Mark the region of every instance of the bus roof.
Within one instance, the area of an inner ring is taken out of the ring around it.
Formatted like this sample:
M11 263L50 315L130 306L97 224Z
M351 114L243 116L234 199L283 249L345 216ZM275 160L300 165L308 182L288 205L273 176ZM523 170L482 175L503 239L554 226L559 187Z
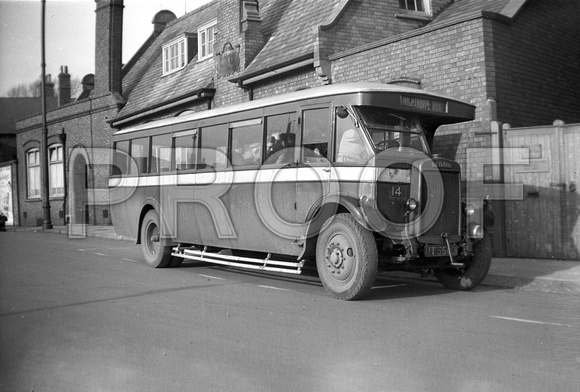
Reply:
M225 115L252 109L256 109L303 100L338 95L375 92L416 94L436 99L442 99L473 107L473 105L442 95L428 92L423 90L402 86L379 83L344 83L304 89L297 91L233 105L190 114L184 116L168 118L128 127L115 132L114 135L118 135L151 129L168 125L173 125L195 120L203 119L221 115Z

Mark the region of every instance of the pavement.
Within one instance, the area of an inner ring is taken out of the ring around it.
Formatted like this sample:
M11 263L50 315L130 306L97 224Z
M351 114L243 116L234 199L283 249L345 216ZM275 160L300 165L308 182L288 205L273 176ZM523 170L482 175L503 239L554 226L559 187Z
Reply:
M528 291L536 291L563 294L569 294L580 295L580 260L531 259L527 258L493 258L490 269L482 285L487 286L518 289ZM132 238L117 235L112 226L73 225L71 226L55 226L51 229L44 229L40 227L7 227L7 231L24 231L61 234L76 238L91 237L105 238L109 239L134 242ZM436 281L432 275L420 276L416 274L401 272L387 272L382 275L424 280L429 281Z

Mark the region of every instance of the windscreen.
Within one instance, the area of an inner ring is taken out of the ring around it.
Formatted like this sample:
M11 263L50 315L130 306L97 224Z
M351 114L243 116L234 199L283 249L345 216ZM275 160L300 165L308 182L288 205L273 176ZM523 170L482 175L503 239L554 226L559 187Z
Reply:
M355 108L359 116L362 120L369 134L374 146L378 150L385 150L395 148L411 148L429 154L428 145L425 137L425 133L419 121L411 115L399 113L385 108L360 106Z

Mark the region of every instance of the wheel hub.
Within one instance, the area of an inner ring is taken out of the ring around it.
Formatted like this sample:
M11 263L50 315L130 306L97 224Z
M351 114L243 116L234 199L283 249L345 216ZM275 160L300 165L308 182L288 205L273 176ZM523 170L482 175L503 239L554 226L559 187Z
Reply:
M344 257L342 249L334 244L331 244L328 251L329 255L327 258L333 267L338 269L342 266L344 261Z
M330 271L333 275L339 275L342 273L350 273L347 271L343 271L346 269L350 270L351 260L354 255L353 249L351 247L345 246L339 241L336 242L332 242L327 246L326 257L326 266Z

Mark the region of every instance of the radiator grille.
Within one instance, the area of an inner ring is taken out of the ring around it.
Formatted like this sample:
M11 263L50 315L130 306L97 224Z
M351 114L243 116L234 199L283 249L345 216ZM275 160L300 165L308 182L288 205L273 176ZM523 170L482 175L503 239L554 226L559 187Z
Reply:
M451 235L460 235L460 216L461 212L460 189L460 173L453 171L440 171L441 177L443 184L443 203L440 214L434 225L421 235L424 236L434 236L439 237L443 233L447 233ZM424 202L429 195L429 191L423 178L422 195L422 199Z

